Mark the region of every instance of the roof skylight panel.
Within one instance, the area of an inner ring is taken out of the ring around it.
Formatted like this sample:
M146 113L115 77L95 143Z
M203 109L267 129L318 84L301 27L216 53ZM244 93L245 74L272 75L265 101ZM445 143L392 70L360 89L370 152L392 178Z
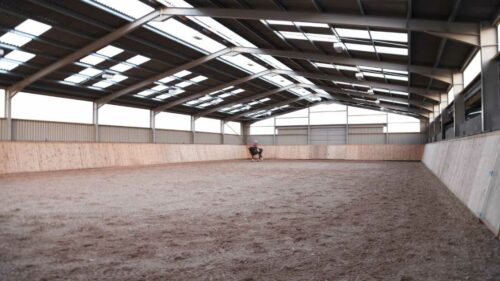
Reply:
M310 33L306 33L307 38L312 41L331 42L339 42L338 38L336 36L329 34L324 34Z
M64 79L64 81L74 83L80 83L89 79L89 77L77 74L74 74Z
M264 76L265 79L274 83L280 86L280 87L284 87L293 84L290 80L284 78L283 76L279 75L268 75Z
M258 102L263 103L268 101L272 99L268 98L264 98L259 100L258 101Z
M127 79L128 77L123 75L117 74L116 74L110 78L109 81L111 81L115 83L118 83L122 81Z
M233 94L235 94L235 95L245 91L246 90L241 89L237 89L230 92Z
M283 37L287 39L308 40L306 36L303 33L299 32L282 31L278 31L275 33L277 33Z
M313 65L317 67L328 68L333 69L336 67L333 64L323 63L316 62L312 62Z
M124 72L132 68L134 68L130 65L125 63L121 63L117 64L111 67L110 69L118 72Z
M1 59L0 57L0 68L1 70L5 70L9 71L12 70L20 65L20 63L17 63L13 61L5 60L7 59Z
M392 90L389 92L392 94L394 94L408 96L409 94L407 92Z
M12 32L8 32L0 37L0 41L11 45L19 47L24 46L24 45L32 40L31 38L17 34Z
M148 23L148 24L169 35L174 37L178 40L181 40L193 48L205 51L207 53L212 53L216 52L225 48L226 46L187 26L172 18L168 20L163 22L152 22Z
M393 75L386 74L385 76L387 80L388 79L402 81L408 81L408 77L407 76L403 76Z
M30 60L35 57L35 55L31 53L26 52L17 50L13 50L8 54L4 57L6 58L21 62L26 62Z
M250 59L240 54L241 55L231 56L221 56L224 60L228 61L237 67L241 69L243 69L253 74L267 70L268 69Z
M200 76L195 77L189 80L196 83L209 79L208 78L202 75L198 75Z
M371 67L363 66L358 66L360 69L365 70L373 71L382 72L382 68Z
M261 20L261 22L264 22L270 25L278 25L293 26L294 24L294 22L290 21L271 20Z
M176 78L171 76L168 76L160 80L157 81L163 83L168 83L172 81L176 80Z
M141 55L137 55L127 60L126 62L136 65L140 65L151 60L150 58Z
M87 68L83 70L78 73L86 76L93 77L101 73L102 73L102 71L94 68Z
M94 87L101 88L103 89L108 87L114 84L113 82L107 80L104 80L100 81L92 85Z
M339 36L347 38L367 39L370 39L370 35L367 30L350 29L346 28L335 28L335 30Z
M88 55L79 61L90 65L96 65L104 61L105 59L99 56L93 55Z
M352 71L357 72L359 68L351 66L339 65L335 65L335 68L338 70Z
M146 97L154 94L158 92L155 91L150 89L147 89L140 92L136 94L143 97Z
M50 29L51 29L51 26L34 20L28 19L22 23L15 28L16 30L24 32L30 34L34 36L39 36L44 33Z
M177 87L184 88L189 86L193 84L193 82L189 81L184 81L175 85Z
M105 56L110 58L115 56L123 52L124 50L120 48L115 47L111 45L109 45L97 51L98 54Z
M373 40L387 41L398 42L407 43L408 41L408 34L406 33L393 32L377 31L370 31L371 36Z
M184 77L185 76L190 75L192 72L185 70L178 72L173 75L174 76L180 78Z
M384 77L385 76L381 73L366 72L362 72L364 76L372 77L381 78L383 79Z
M408 75L408 71L394 70L388 69L384 69L382 70L386 73L392 73L399 74Z
M154 11L154 8L138 0L128 0L124 1L108 0L92 0L94 1L120 12L132 18L136 19Z
M408 104L407 102L397 101L392 100L388 99L379 98L380 101L388 102L393 103L405 105L409 105Z
M408 49L406 48L388 47L382 46L375 46L375 48L378 53L387 54L400 55L407 56L408 54Z
M325 28L329 28L329 25L324 23L305 22L304 22L294 22L295 25L302 27L312 27Z
M375 50L373 46L371 45L361 44L349 43L345 43L346 48L349 50L354 51L371 52L375 52Z
M161 84L159 85L158 85L150 89L157 91L162 91L167 89L170 87Z

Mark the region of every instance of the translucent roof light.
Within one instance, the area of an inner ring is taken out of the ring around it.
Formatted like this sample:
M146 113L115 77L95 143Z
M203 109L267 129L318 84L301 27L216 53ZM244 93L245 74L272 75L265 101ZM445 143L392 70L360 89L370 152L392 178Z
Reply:
M34 20L28 19L22 23L15 28L16 30L24 32L30 34L34 36L39 36L44 33L50 29L51 29L51 26Z
M322 34L310 33L306 33L307 38L312 41L332 42L339 42L338 38L336 36L328 34Z
M168 83L175 80L177 78L169 76L167 77L166 77L158 81L159 82L164 83Z
M145 96L149 96L156 93L156 91L149 89L145 90L144 90L138 93L137 94L137 95L145 97Z
M408 49L404 48L389 47L379 46L375 46L376 51L379 53L387 54L400 55L407 56L408 54Z
M167 89L170 88L164 85L158 85L150 89L157 91L162 91Z
M94 87L101 88L103 89L108 87L114 84L115 83L105 80L98 82L92 85Z
M123 75L117 74L115 75L108 80L115 82L116 83L117 83L127 79L128 77Z
M114 0L94 0L97 2L108 7L118 11L128 16L136 19L141 17L155 10L148 5L137 0L118 1Z
M182 88L184 88L189 86L193 84L193 82L189 81L184 81L175 85L176 86Z
M98 56L92 55L88 55L79 61L90 65L96 65L100 63L106 59L103 58Z
M0 59L0 69L9 71L19 66L21 64L17 63L3 59Z
M32 40L31 38L19 35L12 32L9 32L0 37L0 42L6 43L12 45L19 47L20 47L24 45Z
M103 48L97 51L97 53L107 57L113 57L123 52L124 50L113 46L111 45L108 46Z
M310 27L327 28L330 26L329 25L324 23L304 22L281 21L277 20L262 20L262 22L264 22L270 25L279 25L292 26L296 25L302 27Z
M97 75L101 73L102 73L102 71L94 68L87 68L79 72L80 74L92 77Z
M365 30L352 29L342 28L337 28L335 29L339 36L349 38L368 39L370 39L370 34Z
M350 43L346 43L345 46L346 46L348 50L356 51L369 52L375 52L374 48L372 45L360 44Z
M280 31L279 31L278 33L283 37L287 39L294 39L303 40L307 40L306 36L303 33L299 32Z
M380 31L370 31L371 36L373 40L389 41L396 42L400 42L404 43L408 42L408 37L407 33L390 32Z
M180 78L182 78L183 77L191 74L191 72L186 70L184 70L179 72L175 74L173 75Z
M129 65L124 63L120 63L118 64L117 64L110 68L112 70L119 72L123 72L128 70L132 68L133 67Z
M64 79L64 81L74 83L80 83L88 79L89 78L81 75L75 74Z
M13 50L8 54L4 57L6 58L14 60L21 62L25 62L31 60L35 55L31 53L26 52L17 50Z
M203 81L207 79L207 77L201 75L196 77L195 77L189 80L196 83Z
M137 55L127 60L127 62L136 65L140 65L150 60L150 58L141 55Z

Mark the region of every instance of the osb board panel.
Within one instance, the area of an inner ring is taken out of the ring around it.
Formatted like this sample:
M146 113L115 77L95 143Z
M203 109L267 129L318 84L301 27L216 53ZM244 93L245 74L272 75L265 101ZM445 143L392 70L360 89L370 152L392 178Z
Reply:
M275 146L263 146L265 158L286 159L309 159L354 160L384 160L407 161L420 161L423 153L424 145L277 145Z
M182 162L239 159L247 158L246 147L238 145L194 145L172 144L143 144L121 143L89 143L11 142L0 142L0 174L23 172L48 171L73 169L130 166Z
M428 144L425 146L425 150L422 161L463 203L478 217L484 220L486 224L497 236L500 228L500 185L499 175L500 173L500 132L492 133Z

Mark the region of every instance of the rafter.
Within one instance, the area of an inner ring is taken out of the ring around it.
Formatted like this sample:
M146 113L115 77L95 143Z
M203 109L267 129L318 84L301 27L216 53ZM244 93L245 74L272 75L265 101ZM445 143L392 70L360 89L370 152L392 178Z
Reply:
M366 27L383 28L424 32L438 36L448 38L472 45L479 46L479 25L476 23L451 22L434 20L414 19L374 16L325 13L301 12L290 12L267 10L233 9L207 8L165 8L162 14L173 16L198 16L220 18L256 20L267 19L268 20L299 21L325 23L336 25L344 25L358 27Z
M7 90L12 98L17 92L22 90L26 87L51 73L67 65L94 51L103 47L115 40L129 33L161 15L162 10L156 10L132 22L128 23L121 27L74 52L44 68L18 82L7 89Z

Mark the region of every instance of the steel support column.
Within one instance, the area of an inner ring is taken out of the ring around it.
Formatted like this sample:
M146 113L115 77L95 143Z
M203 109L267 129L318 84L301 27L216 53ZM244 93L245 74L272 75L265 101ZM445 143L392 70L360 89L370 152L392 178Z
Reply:
M151 141L152 143L156 143L156 119L156 113L152 110L150 110L150 121L151 137Z
M500 89L499 64L495 59L498 53L498 40L496 27L491 25L489 22L482 22L480 26L481 67L481 84L482 88L481 92L482 110L482 132L488 132L500 129Z
M349 106L346 106L346 125L345 140L346 144L349 144L349 112L348 114L349 110L348 111L349 107Z
M277 145L277 141L276 128L276 117L273 117L273 145Z
M311 143L311 132L310 115L310 107L307 108L308 112L308 117L307 134L307 144L310 145Z
M192 136L191 140L192 144L195 144L196 142L196 125L195 127L196 118L193 116L191 116L191 130Z
M464 86L463 77L463 73L455 73L453 76L453 84L454 106L454 131L455 137L461 137L461 128L464 124L465 120L465 112L464 97L462 93Z
M99 142L99 107L97 103L95 101L93 104L93 117L94 135L94 140L95 142Z
M221 122L221 144L223 144L224 146L225 142L225 127L226 121L225 123L222 119Z
M8 90L4 92L6 93L5 94L4 113L6 121L5 135L5 139L9 141L13 141L12 126L12 98L10 93Z

